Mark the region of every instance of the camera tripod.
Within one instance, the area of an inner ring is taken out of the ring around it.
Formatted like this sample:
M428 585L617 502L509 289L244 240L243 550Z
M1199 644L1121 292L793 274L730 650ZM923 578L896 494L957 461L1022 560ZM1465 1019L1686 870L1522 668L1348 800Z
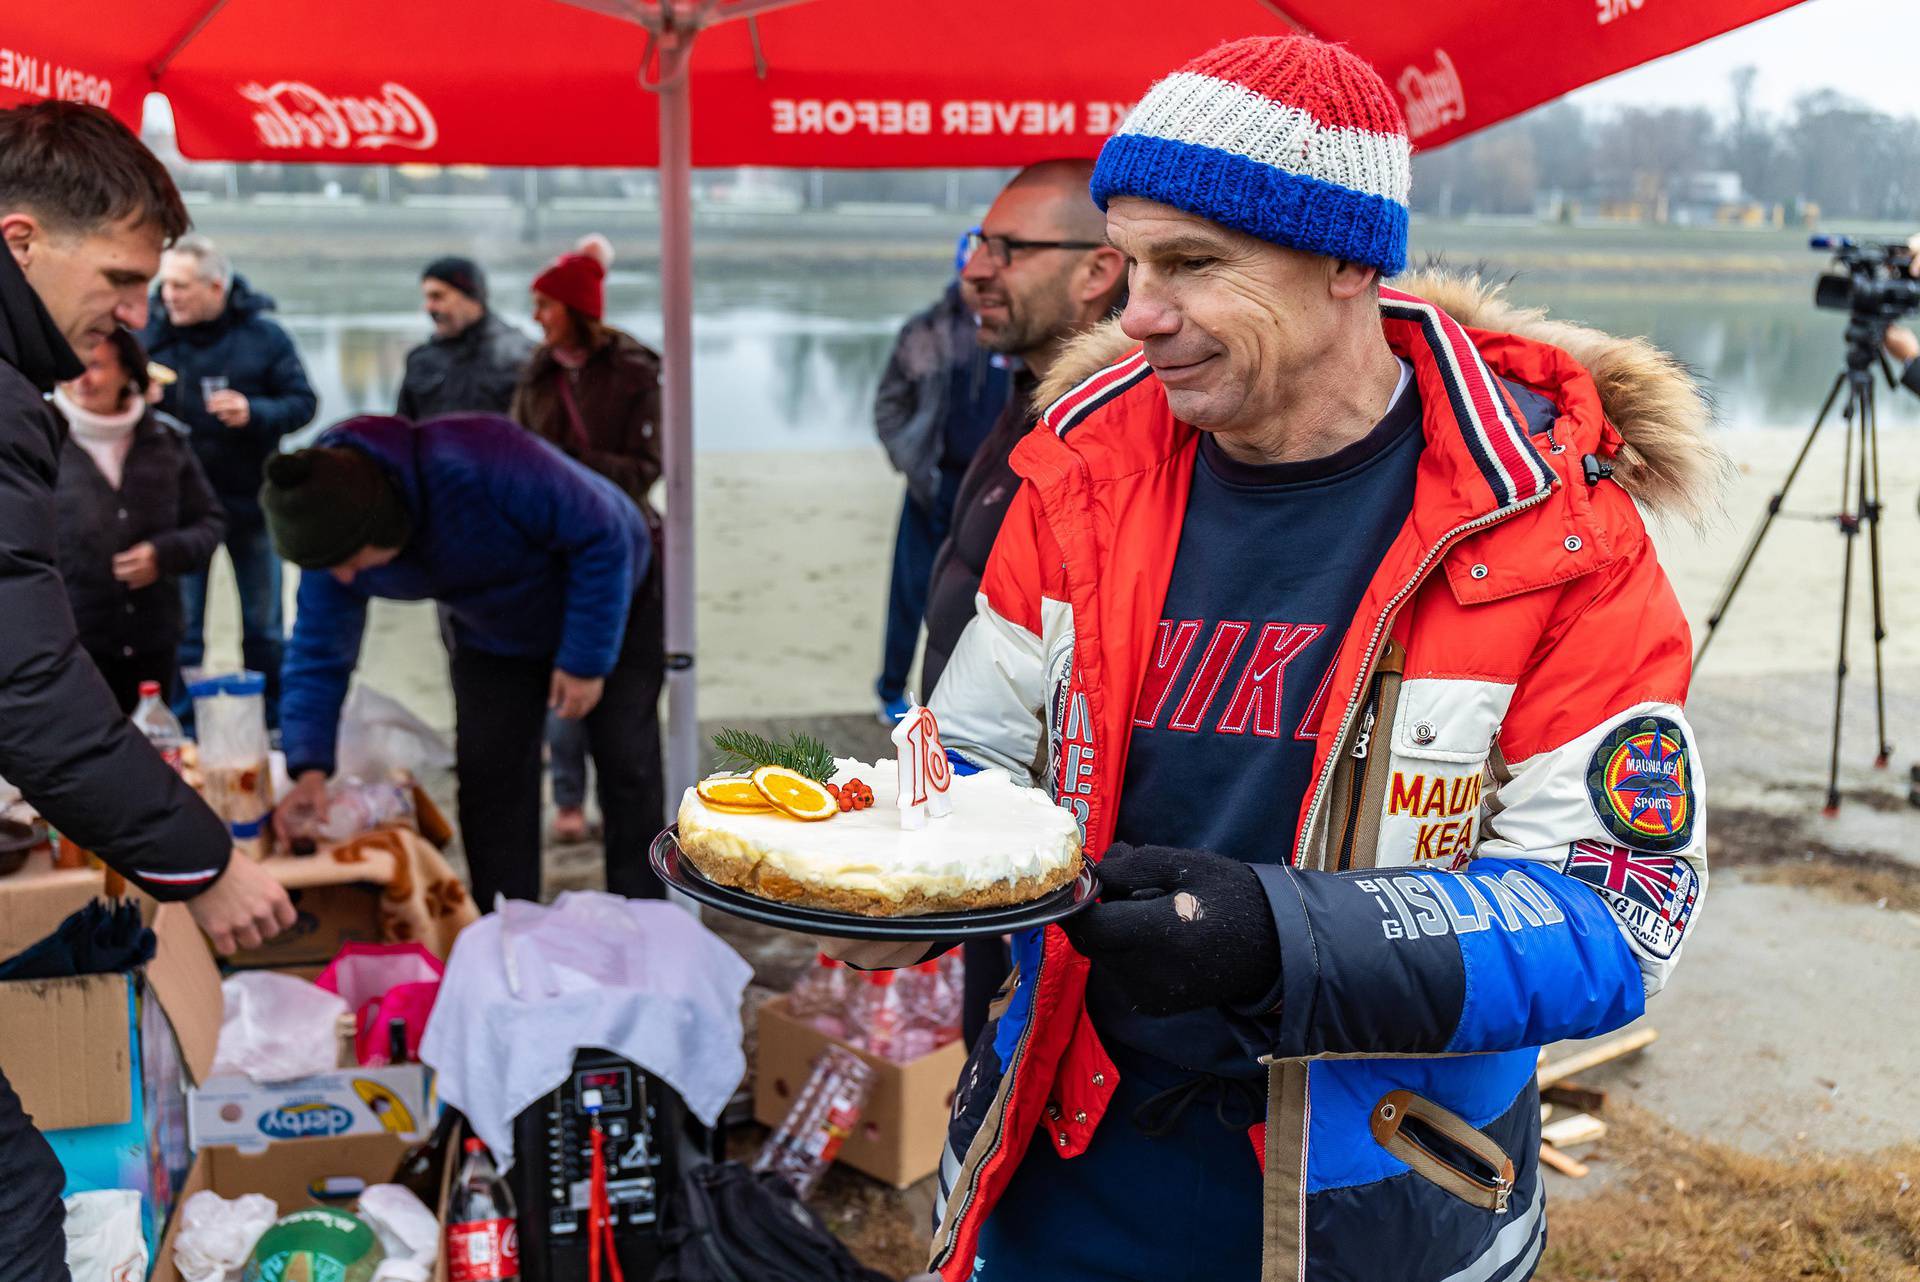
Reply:
M1892 751L1887 739L1882 648L1886 636L1880 532L1881 500L1874 367L1878 365L1892 387L1896 381L1878 350L1888 319L1856 312L1848 322L1846 359L1780 488L1773 494L1708 619L1707 630L1693 659L1697 668L1789 492L1834 404L1846 392L1842 415L1845 433L1838 513L1812 514L1803 519L1834 521L1843 537L1842 587L1829 766L1823 815L1834 816L1839 810L1838 769L1848 657L1856 539L1864 528L1867 535L1872 614L1877 744L1876 767L1885 768Z

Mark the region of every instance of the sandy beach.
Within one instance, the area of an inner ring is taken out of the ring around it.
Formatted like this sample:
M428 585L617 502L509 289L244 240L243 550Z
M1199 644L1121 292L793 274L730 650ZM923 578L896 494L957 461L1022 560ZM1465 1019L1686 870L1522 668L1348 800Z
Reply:
M702 720L864 713L871 706L900 486L877 447L869 451L704 453L698 459L699 692ZM1701 670L1704 678L1830 671L1835 663L1842 540L1833 523L1783 517L1776 521ZM1732 563L1803 439L1804 429L1728 432L1721 438L1738 468L1719 512L1703 534L1678 521L1653 524L1663 562L1699 635ZM1920 668L1920 440L1905 432L1889 432L1882 447L1888 669ZM451 728L452 712L444 656L430 606L377 603L372 611L360 676L402 700L435 725ZM1830 422L1796 482L1786 511L1829 514L1836 510L1841 434ZM1857 548L1852 681L1864 685L1871 677L1871 618L1864 537ZM230 588L219 588L211 633L216 656L237 663L237 610Z

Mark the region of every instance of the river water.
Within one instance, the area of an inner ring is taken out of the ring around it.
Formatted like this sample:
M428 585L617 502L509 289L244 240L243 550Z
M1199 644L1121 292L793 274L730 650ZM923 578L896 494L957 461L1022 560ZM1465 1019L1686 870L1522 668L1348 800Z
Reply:
M707 451L841 449L871 444L870 401L899 322L938 294L949 270L940 247L961 215L886 220L875 228L871 262L841 224L815 221L783 239L778 221L751 231L701 229L704 258L696 275L695 370L696 448ZM1645 335L1692 367L1711 389L1725 427L1805 430L1842 365L1844 314L1814 308L1811 289L1822 262L1792 233L1584 232L1578 229L1416 226L1414 244L1514 280L1515 299L1615 333ZM270 237L242 238L242 269L275 294L322 398L322 421L392 408L407 349L425 336L425 320L415 311L414 262L371 232L364 261L335 244L320 256L288 248L285 227ZM657 275L646 262L617 265L609 283L609 320L657 346L660 336ZM498 250L507 263L493 272L496 309L532 333L525 291L537 259L518 245ZM1882 422L1890 428L1920 426L1920 399L1898 391L1882 397ZM638 229L623 239L646 245Z

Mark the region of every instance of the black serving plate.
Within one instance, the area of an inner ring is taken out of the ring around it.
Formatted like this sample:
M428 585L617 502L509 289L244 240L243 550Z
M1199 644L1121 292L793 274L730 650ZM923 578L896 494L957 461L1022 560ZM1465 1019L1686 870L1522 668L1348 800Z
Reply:
M1074 882L1028 903L953 913L935 913L895 917L877 917L799 906L771 900L711 881L680 854L676 825L661 832L650 848L651 865L668 886L709 907L737 917L797 933L853 939L902 941L949 940L1001 935L1066 919L1093 902L1100 888L1092 864L1085 864Z

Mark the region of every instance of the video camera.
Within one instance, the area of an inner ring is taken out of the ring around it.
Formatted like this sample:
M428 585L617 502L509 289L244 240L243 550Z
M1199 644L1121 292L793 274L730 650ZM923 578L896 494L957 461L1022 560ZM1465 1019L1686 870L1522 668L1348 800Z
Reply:
M1914 255L1906 244L1892 244L1824 234L1811 237L1810 248L1833 252L1834 262L1816 281L1815 302L1818 307L1852 312L1858 318L1873 320L1884 326L1920 308L1920 282L1909 275Z

